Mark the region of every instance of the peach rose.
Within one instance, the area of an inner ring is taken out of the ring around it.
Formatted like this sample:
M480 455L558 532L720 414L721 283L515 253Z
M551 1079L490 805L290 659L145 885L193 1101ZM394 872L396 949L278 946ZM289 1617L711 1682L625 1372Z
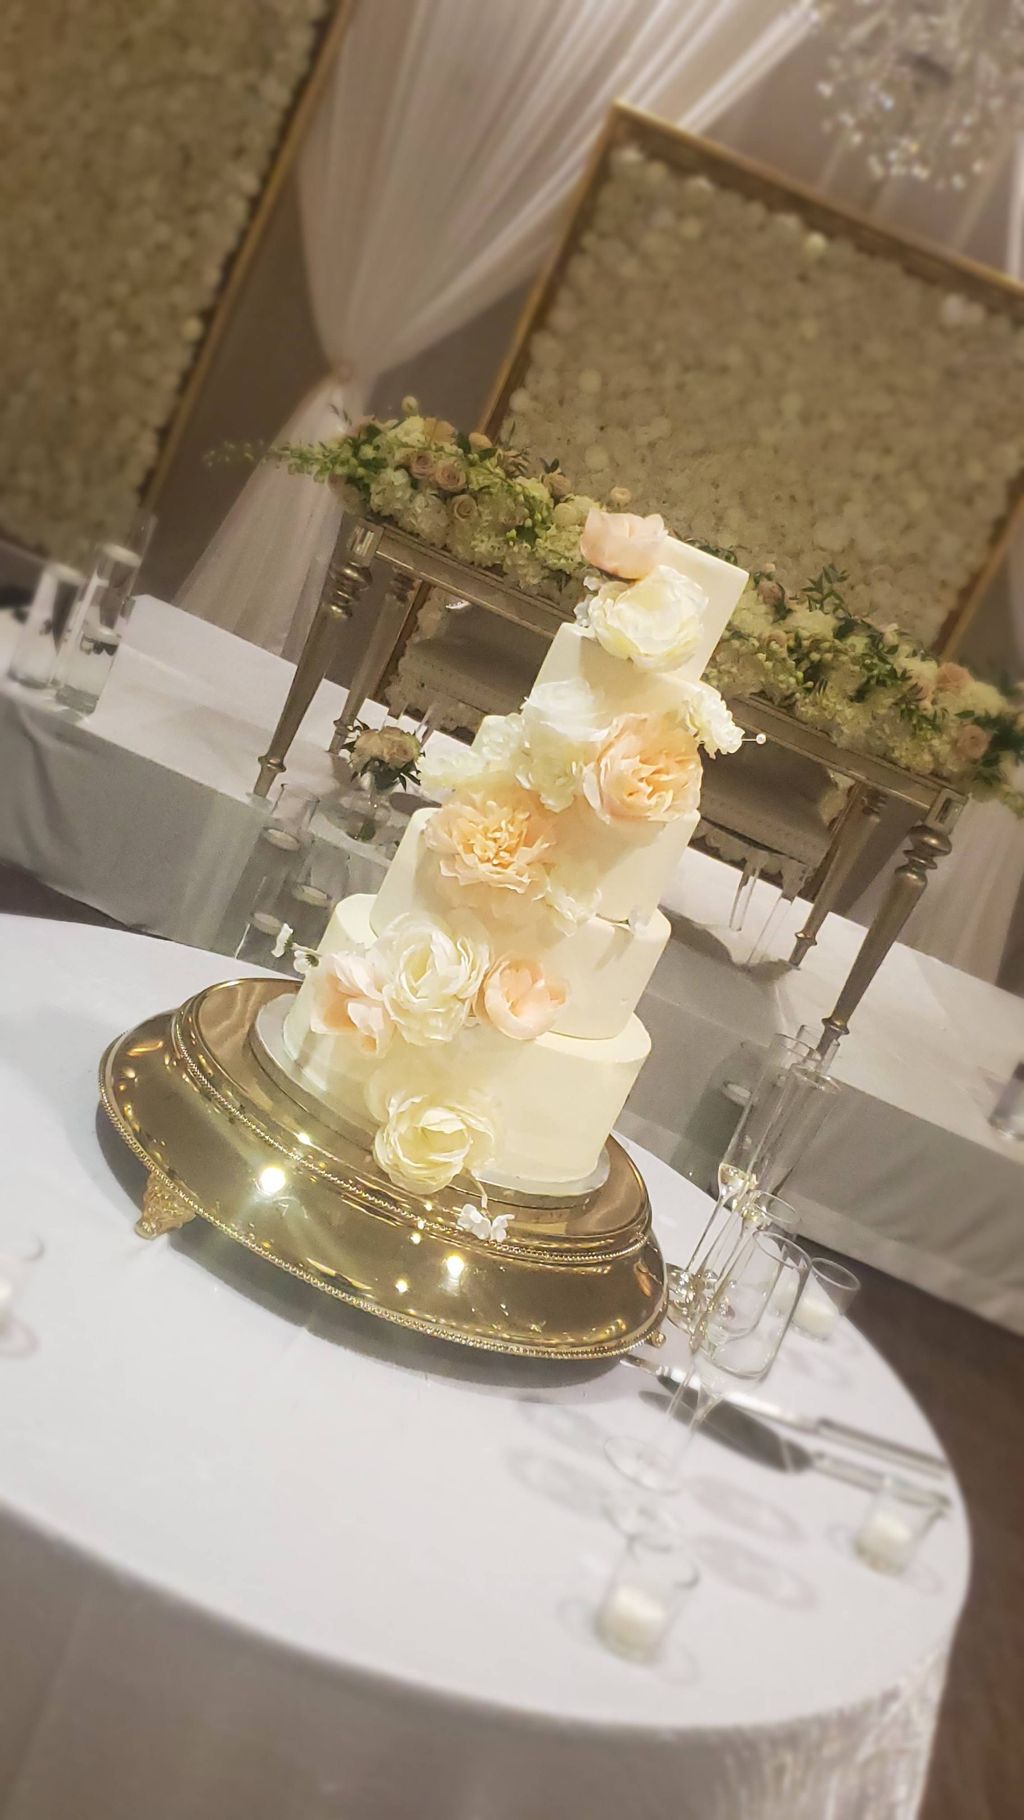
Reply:
M967 764L976 764L984 757L991 743L991 735L978 725L973 723L966 723L958 734L955 743L955 754Z
M960 690L971 681L971 672L962 665L949 661L940 665L935 676L935 686L938 690L951 692Z
M434 478L436 457L428 450L417 450L409 459L408 466L410 474L416 479L429 480Z
M540 966L534 960L505 958L494 965L484 979L477 1003L477 1015L507 1037L522 1041L534 1039L549 1029L568 998L566 988L561 983L546 979Z
M322 957L314 971L313 1002L310 1014L310 1029L318 1035L354 1035L359 1051L371 1056L382 1056L389 1046L394 1032L394 1023L382 1000L382 987L373 958L353 951Z
M553 844L551 823L531 794L522 789L509 788L487 792L474 792L453 800L432 815L426 826L426 842L439 856L441 874L463 886L483 886L534 900L540 895L546 882L545 860Z
M669 713L654 716L626 715L614 723L609 736L584 776L584 795L602 820L666 821L698 808L702 771L696 739Z
M608 512L594 506L588 513L580 539L580 549L584 560L605 572L626 579L634 580L646 576L661 560L666 537L665 520L659 515L642 516L620 512Z

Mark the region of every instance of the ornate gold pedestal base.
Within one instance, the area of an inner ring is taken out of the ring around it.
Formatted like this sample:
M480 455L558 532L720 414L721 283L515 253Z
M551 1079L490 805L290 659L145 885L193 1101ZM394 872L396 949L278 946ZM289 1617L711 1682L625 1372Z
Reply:
M138 1231L147 1238L180 1226L198 1214L250 1249L337 1298L391 1321L443 1338L504 1353L561 1359L613 1357L628 1350L659 1327L665 1300L664 1265L653 1235L644 1183L621 1147L611 1141L609 1178L593 1193L564 1206L491 1197L489 1212L512 1214L508 1238L500 1246L457 1230L455 1218L466 1192L452 1187L428 1202L394 1187L379 1171L363 1138L330 1126L305 1099L289 1097L251 1037L257 1014L272 998L295 989L285 981L251 980L212 987L176 1011L149 1020L114 1043L102 1061L100 1098L118 1133L150 1171Z

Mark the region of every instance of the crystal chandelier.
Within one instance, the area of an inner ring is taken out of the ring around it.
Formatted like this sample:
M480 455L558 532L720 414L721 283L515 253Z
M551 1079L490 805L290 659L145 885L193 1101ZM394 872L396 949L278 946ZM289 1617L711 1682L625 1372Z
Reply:
M1024 119L1024 0L821 0L813 6L814 20L830 41L819 91L831 104L827 130L842 129L851 144L864 147L872 175L880 180L909 177L961 192L982 174Z

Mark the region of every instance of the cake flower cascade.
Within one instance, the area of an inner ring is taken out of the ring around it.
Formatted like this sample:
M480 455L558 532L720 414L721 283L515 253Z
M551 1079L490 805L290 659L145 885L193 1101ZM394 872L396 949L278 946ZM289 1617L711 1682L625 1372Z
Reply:
M562 627L521 710L484 720L471 748L425 755L420 768L425 786L443 802L414 816L379 894L342 901L285 1023L285 1048L302 1077L349 1122L371 1134L376 1161L395 1186L425 1198L461 1181L476 1197L451 1213L451 1225L487 1243L507 1243L508 1217L487 1215L486 1183L550 1192L577 1190L595 1175L605 1142L649 1050L649 1039L634 1010L670 932L657 904L699 819L702 757L736 750L743 737L720 696L699 677L748 579L741 569L670 537L662 520L591 508L579 539L581 565L589 565L575 621Z

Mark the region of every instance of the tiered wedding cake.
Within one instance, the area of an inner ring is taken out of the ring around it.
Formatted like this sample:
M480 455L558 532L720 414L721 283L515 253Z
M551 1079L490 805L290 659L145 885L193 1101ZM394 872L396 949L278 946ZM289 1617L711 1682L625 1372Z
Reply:
M342 901L283 1026L284 1047L296 1076L342 1120L372 1134L376 1161L396 1185L429 1196L458 1178L551 1195L579 1192L597 1176L605 1143L650 1048L634 1009L670 934L658 902L698 822L702 746L710 753L734 750L742 737L717 692L698 680L747 580L743 570L666 536L661 520L594 511L582 536L583 555L617 579L594 584L572 624L561 628L520 713L484 720L472 747L423 767L426 785L447 801L414 815L380 893ZM483 1193L464 1210L467 1227L500 1242L505 1221L488 1221Z

